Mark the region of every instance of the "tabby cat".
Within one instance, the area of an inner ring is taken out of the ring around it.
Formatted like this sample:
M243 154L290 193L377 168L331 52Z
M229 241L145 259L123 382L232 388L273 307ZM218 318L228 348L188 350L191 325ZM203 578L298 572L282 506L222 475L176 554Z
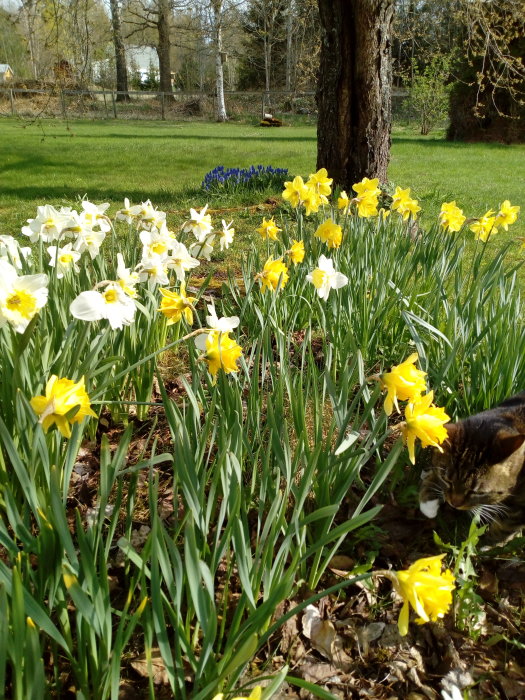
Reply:
M479 515L481 521L490 523L485 538L492 543L503 541L525 525L525 392L521 392L505 401L498 406L454 423L447 424L448 439L442 444L443 454L435 448L431 470L423 474L420 492L420 508L424 515L431 518L436 516L440 503L444 501L458 510L469 510Z

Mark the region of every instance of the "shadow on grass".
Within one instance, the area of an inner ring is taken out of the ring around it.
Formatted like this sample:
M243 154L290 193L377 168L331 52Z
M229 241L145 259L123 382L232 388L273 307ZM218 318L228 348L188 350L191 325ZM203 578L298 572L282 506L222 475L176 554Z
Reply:
M82 197L86 196L90 201L101 202L108 201L112 203L121 204L126 196L133 205L150 199L154 205L160 207L168 205L172 207L176 203L176 210L184 209L186 205L200 207L208 203L211 209L231 206L246 207L257 205L271 197L277 196L281 191L268 190L246 193L242 195L226 193L221 196L208 193L199 187L186 187L179 189L173 189L168 186L146 191L142 189L115 189L96 187L81 191L79 187L51 187L43 186L9 187L3 187L3 198L4 204L10 200L37 201L39 205L52 204L59 206L65 204L75 206Z
M420 137L408 137L392 135L392 143L396 144L411 145L429 147L434 147L458 149L471 149L477 146L492 149L507 149L513 146L524 146L524 144L507 144L500 142L476 142L454 141L449 141L445 139L431 139Z
M182 140L188 142L197 141L212 141L216 142L225 141L259 141L264 142L273 141L281 143L288 141L295 142L314 142L317 140L315 134L311 136L292 136L285 134L279 137L267 136L255 136L251 134L232 136L215 135L205 136L198 134L178 133L168 134L164 133L154 134L143 134L107 133L105 132L101 134L73 134L69 133L59 134L54 134L48 137L50 139L93 139L97 140L104 139L129 140L135 141L148 140Z

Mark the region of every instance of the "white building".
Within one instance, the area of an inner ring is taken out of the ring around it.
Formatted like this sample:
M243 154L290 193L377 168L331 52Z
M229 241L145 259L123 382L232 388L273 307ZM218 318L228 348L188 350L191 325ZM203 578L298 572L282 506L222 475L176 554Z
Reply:
M147 80L152 75L158 80L160 76L158 55L156 50L152 47L148 46L128 46L126 49L126 60L128 71L140 73L141 81Z

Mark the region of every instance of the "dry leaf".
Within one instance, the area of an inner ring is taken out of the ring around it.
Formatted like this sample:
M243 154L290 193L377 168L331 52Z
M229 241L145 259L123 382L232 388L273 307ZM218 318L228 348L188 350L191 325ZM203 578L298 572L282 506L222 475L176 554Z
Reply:
M318 609L312 605L308 605L305 610L302 620L303 630L304 635L311 641L313 647L327 658L332 660L332 645L336 636L336 632L333 624L327 620L321 620Z
M347 572L353 570L355 563L353 559L345 555L336 555L331 558L329 565L329 568L332 569L339 570Z
M165 665L158 648L152 648L150 652L151 662L149 665L146 654L145 652L130 662L130 664L135 671L141 676L145 678L149 678L151 672L153 683L157 685L165 685L169 684L169 680Z
M304 680L313 683L323 684L329 681L333 683L337 683L341 681L338 675L339 671L335 667L330 664L324 663L313 663L311 664L304 664L299 669Z
M379 622L373 622L368 625L356 629L357 638L363 654L365 657L368 653L370 643L380 638L384 631L385 627L385 623Z
M303 633L311 642L313 648L329 659L336 668L345 671L351 666L351 658L345 653L343 639L337 635L335 628L332 622L328 620L322 620L318 610L314 605L310 605L305 608L305 612L302 619L303 629Z

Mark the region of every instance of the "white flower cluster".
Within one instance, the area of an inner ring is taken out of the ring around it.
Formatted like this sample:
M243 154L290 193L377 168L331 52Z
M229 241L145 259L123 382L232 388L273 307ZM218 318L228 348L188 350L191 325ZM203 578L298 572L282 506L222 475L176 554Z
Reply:
M79 293L70 306L70 312L76 318L86 321L107 320L114 330L133 323L136 307L136 284L147 283L150 288L170 284L170 270L179 282L184 282L187 273L200 264L198 258L210 259L214 241L218 237L221 250L227 249L233 240L235 230L223 220L221 233L215 234L206 206L200 211L190 209L190 219L183 224L182 233L193 232L196 240L188 249L167 226L166 213L155 208L150 199L132 207L126 197L123 208L116 213L115 219L134 226L142 246L141 259L134 268L128 268L121 253L117 254L116 279L100 281L93 289ZM22 231L31 243L48 244L49 266L54 268L56 280L80 271L82 253L88 253L92 261L96 258L108 233L112 230L112 223L107 215L108 203L95 204L83 199L80 213L69 207L58 208L48 204L38 207L36 217L28 220ZM47 275L18 277L15 268L20 269L32 250L28 247L21 247L12 236L0 236L0 258L13 272L6 274L3 287L6 299L13 277L24 282L17 282L21 290L24 284L31 286L38 283L31 278L37 277L41 289L43 278L47 286ZM43 297L39 291L38 299L32 300L30 313L27 298L23 297L23 313L14 306L22 304L13 297L8 311L0 318L0 324L8 318L22 332L41 305Z
M202 210L198 211L194 209L190 209L190 219L185 222L182 229L183 232L190 232L194 234L196 242L189 246L189 253L197 258L203 258L209 261L216 238L218 237L221 251L226 250L233 241L235 230L232 226L233 221L227 223L222 219L222 230L217 233L213 231L213 227L211 221L211 215L207 213L208 204Z

